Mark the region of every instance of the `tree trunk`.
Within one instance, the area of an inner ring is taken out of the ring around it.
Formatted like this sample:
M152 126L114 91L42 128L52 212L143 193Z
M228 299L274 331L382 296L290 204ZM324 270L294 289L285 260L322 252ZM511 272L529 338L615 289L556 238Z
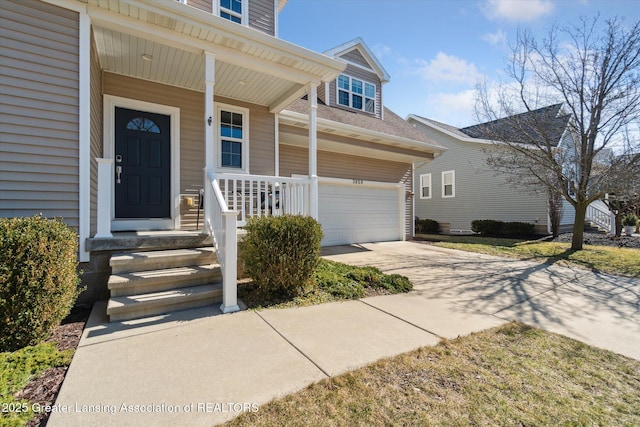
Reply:
M571 247L572 250L583 250L583 242L586 210L589 205L583 202L578 202L575 206L575 218L574 222L572 242Z
M622 230L623 228L622 223L622 219L623 215L619 210L615 215L615 237L621 237Z

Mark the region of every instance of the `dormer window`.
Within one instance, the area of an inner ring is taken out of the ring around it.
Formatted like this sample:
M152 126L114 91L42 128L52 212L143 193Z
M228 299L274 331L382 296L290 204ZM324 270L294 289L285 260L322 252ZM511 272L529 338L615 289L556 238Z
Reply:
M242 7L242 0L218 0L221 2L219 4L220 8L219 12L221 17L237 23L242 23L243 12Z
M376 85L345 75L340 75L337 82L337 104L370 113L375 113L376 93Z

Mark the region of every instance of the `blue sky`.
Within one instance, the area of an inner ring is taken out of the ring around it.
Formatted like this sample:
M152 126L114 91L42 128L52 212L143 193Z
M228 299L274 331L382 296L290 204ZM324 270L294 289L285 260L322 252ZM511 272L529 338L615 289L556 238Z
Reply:
M509 43L514 43L518 28L529 28L540 41L554 22L561 25L572 23L580 16L590 18L600 13L602 20L616 16L623 17L630 22L640 20L640 0L353 0L289 0L279 17L279 38L318 52L322 52L361 36L391 76L391 81L384 86L384 104L402 117L413 113L460 127L476 123L473 111L476 81L484 80L490 83L501 79L509 51Z

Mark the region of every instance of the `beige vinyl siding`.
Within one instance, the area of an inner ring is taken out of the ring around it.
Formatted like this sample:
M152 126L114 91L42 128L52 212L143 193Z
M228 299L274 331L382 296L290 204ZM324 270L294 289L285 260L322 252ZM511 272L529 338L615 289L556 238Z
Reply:
M471 231L471 221L478 219L491 219L505 221L518 221L534 223L538 232L546 232L547 222L547 206L546 197L527 194L508 185L503 177L496 177L484 162L486 155L483 150L491 147L485 144L462 142L443 133L432 130L420 124L415 124L419 129L423 129L436 142L448 148L441 156L423 166L419 164L414 175L416 192L416 216L435 220L441 223L449 224L452 232ZM442 198L442 171L455 171L455 197ZM429 173L432 177L432 199L420 199L419 175Z
M77 226L79 197L78 184L78 97L79 19L77 13L52 5L32 0L11 1L2 0L0 7L0 217L29 216L40 213L48 217L62 217L70 226Z
M187 5L191 6L206 12L208 13L212 13L213 11L213 1L220 1L218 0L187 0Z
M251 0L243 2L243 8L247 2L248 4L248 26L272 36L275 36L275 18L274 20L275 7L274 0ZM214 7L214 2L220 0L186 0L187 5L188 5L208 13L213 13Z
M275 19L274 15L275 11L275 7L274 0L251 0L249 3L249 26L272 36L275 36Z
M327 97L326 91L327 85L323 83L324 84L320 84L317 88L317 96L320 101L326 105L327 105Z
M180 108L180 171L180 183L182 228L187 229L196 225L199 191L203 186L204 150L204 93L156 83L111 73L104 73L104 94L112 95ZM215 96L215 102L249 108L249 157L251 174L275 175L275 124L273 114L269 113L268 108ZM194 201L194 206L187 206L187 197Z
M361 68L348 64L345 70L342 74L376 85L376 101L375 116L379 118L381 117L382 105L382 86L379 77L374 72L370 72ZM333 80L330 84L329 93L329 105L340 108L365 114L370 114L365 112L362 110L357 110L337 104L337 80Z
M367 181L398 183L404 183L407 191L411 191L411 164L350 155L325 151L317 151L317 162L318 176L323 177L350 179L359 179ZM308 175L308 148L280 144L280 175L287 177L295 174ZM407 236L411 236L411 222L413 217L411 196L407 195L405 213L410 222L406 222Z
M367 61L360 52L359 50L355 49L354 49L349 52L348 52L341 56L342 59L346 60L367 68L373 71L370 64Z

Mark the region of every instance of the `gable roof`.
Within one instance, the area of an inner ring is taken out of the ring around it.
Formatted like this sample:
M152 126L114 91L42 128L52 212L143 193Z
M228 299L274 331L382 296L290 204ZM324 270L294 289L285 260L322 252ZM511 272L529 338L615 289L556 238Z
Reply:
M390 81L390 76L388 73L361 37L352 40L324 52L325 55L335 58L337 58L355 49L359 50L362 55L379 77L383 83Z
M507 141L526 144L537 142L542 142L546 139L553 141L551 145L555 147L560 143L568 124L570 116L560 114L562 104L555 104L550 106L492 121L462 128L458 128L435 120L411 114L407 118L407 122L416 121L465 142L488 143L495 141Z
M566 129L570 115L560 115L562 104L555 104L535 110L480 124L459 129L464 134L474 138L479 138L514 142L525 144L551 142L550 145L555 147L559 144Z

